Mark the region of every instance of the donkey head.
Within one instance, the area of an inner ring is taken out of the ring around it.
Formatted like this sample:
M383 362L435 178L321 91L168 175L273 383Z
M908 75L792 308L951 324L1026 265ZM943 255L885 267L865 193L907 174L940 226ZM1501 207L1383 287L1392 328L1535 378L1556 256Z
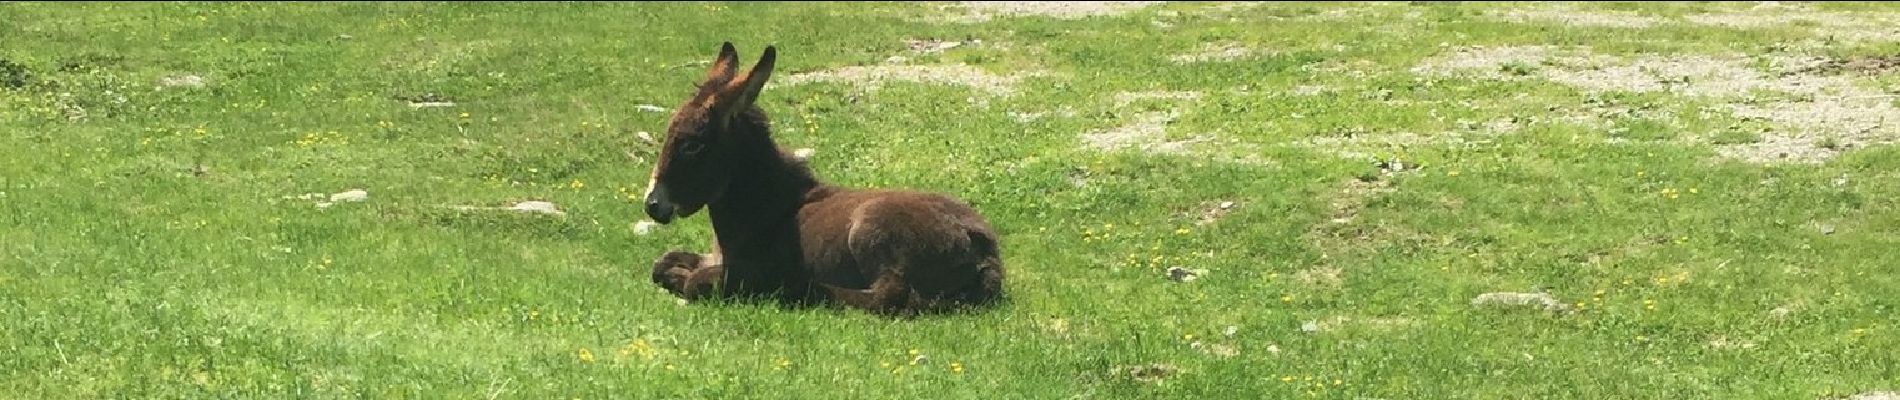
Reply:
M741 151L756 143L764 133L748 121L739 121L754 107L754 103L772 71L776 52L774 47L768 46L758 62L744 77L736 77L737 53L733 45L727 42L707 73L696 94L679 107L672 118L645 196L645 213L657 223L667 224L675 217L688 217L723 194L735 171L734 165L747 155Z

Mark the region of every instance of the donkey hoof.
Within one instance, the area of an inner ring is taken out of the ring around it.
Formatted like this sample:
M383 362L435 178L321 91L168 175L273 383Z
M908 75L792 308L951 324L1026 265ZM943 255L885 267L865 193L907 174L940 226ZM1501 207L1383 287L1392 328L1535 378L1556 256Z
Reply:
M651 277L654 283L664 286L678 284L697 267L700 261L700 256L694 253L674 251L666 254L656 260L652 267Z

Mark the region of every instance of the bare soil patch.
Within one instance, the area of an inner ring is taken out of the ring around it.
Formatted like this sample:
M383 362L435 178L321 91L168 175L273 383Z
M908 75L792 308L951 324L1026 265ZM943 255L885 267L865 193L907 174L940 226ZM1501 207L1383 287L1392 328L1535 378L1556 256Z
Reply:
M1113 16L1163 3L1158 1L965 1L946 8L958 10L950 15L943 17L943 22L964 23L979 23L998 18L1019 17L1045 17L1061 19L1079 19L1100 16Z
M1752 162L1822 162L1850 149L1893 142L1900 138L1900 109L1893 106L1890 95L1863 85L1860 78L1823 72L1847 70L1884 70L1900 64L1900 57L1837 62L1810 56L1780 55L1767 59L1769 67L1763 70L1752 58L1733 55L1649 56L1627 59L1591 53L1588 49L1559 49L1547 46L1467 48L1424 62L1412 70L1420 74L1501 80L1540 79L1572 86L1588 92L1659 92L1717 100L1726 104L1720 109L1739 118L1765 120L1782 128L1757 142L1719 145L1717 151L1724 156Z
M853 66L791 75L779 80L773 81L767 84L789 86L818 82L840 82L850 84L869 91L875 91L892 82L905 82L968 87L994 95L1012 95L1016 93L1014 86L1024 78L1042 75L1037 72L1028 72L1009 75L997 75L976 67L962 64L942 65L899 65Z

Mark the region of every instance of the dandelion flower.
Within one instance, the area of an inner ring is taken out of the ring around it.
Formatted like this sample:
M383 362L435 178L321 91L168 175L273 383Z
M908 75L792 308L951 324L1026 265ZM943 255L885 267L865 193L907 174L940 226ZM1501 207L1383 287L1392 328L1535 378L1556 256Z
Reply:
M953 373L959 374L963 373L963 365L959 362L953 362L950 364L950 368Z
M595 361L595 358L591 351L586 348L581 348L578 353L578 357L582 362L591 363Z

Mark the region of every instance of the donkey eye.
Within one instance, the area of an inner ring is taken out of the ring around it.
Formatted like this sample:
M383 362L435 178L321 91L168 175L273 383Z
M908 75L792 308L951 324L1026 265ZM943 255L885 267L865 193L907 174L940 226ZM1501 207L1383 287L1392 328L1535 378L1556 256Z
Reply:
M689 155L693 155L698 153L704 149L704 145L697 141L689 141L681 142L680 150Z

